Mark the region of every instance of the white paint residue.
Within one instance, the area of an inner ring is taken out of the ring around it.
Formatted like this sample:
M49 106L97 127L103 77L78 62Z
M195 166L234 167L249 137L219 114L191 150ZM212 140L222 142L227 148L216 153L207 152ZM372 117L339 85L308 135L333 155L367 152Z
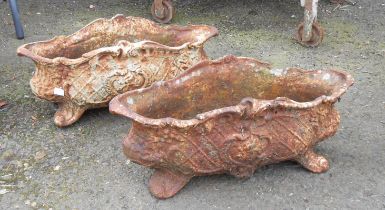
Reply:
M197 77L201 75L201 71L194 71L196 72L192 72L191 75L188 75L183 77L179 80L176 81L176 84L179 84L181 82L183 83L184 82L190 79L190 78Z
M190 76L186 76L181 78L181 82L184 82L190 78Z
M128 98L127 101L128 104L133 105L134 103L134 102L133 98Z
M204 33L197 35L197 40L199 40L200 41L205 39L206 35L207 34L202 34Z
M317 10L318 4L318 0L312 0L312 19L314 18L316 19L317 18L318 8ZM305 1L307 0L301 0L301 6L304 7L305 5Z
M192 73L192 75L193 77L198 76L200 76L201 72L202 71L196 71Z
M282 69L271 69L270 72L271 73L275 75L276 76L280 76L284 74L285 72L286 74L286 70Z
M165 81L158 81L153 84L155 87L160 87L164 85L165 83Z
M331 77L329 73L325 74L322 78L324 80L330 80Z
M317 8L318 4L318 0L313 0L312 9L314 21L315 20L317 19L317 13L318 9Z
M64 90L61 88L54 88L54 95L60 96L64 96Z

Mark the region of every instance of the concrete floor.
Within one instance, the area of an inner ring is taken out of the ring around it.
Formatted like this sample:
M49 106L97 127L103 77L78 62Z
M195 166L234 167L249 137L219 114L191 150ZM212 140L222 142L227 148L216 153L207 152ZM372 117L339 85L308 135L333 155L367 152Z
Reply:
M296 66L309 69L337 68L348 71L355 77L356 83L337 106L341 114L341 126L338 133L318 146L317 151L327 156L331 164L330 170L323 174L313 174L296 164L288 162L264 167L259 170L249 179L242 180L226 175L194 178L179 194L168 200L158 200L151 196L147 189L148 179L153 171L127 161L121 151L121 141L130 127L130 121L110 114L106 109L88 111L80 121L69 128L61 129L53 125L54 104L35 98L28 85L35 65L29 59L16 57L16 48L24 43L52 38L57 35L71 34L96 18L103 17L109 18L118 13L151 18L149 11L151 0L100 0L78 1L46 0L32 1L18 0L26 35L25 40L16 40L10 12L6 2L0 2L0 99L5 99L10 104L0 112L0 209L200 209L385 209L385 6L385 0L358 1L357 5L337 9L326 0L320 2L319 20L326 30L326 36L322 45L314 49L303 48L292 39L296 26L301 19L303 11L298 0L181 0L174 2L177 12L173 24L209 24L218 27L221 35L213 39L205 46L210 58L217 58L229 54L254 57L271 62L277 68Z

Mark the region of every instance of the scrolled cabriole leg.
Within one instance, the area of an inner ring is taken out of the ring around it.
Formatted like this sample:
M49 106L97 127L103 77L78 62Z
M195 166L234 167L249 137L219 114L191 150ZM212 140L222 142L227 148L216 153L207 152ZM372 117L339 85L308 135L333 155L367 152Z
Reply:
M59 103L59 108L55 114L54 119L55 124L59 127L65 127L70 125L77 121L83 114L86 110L86 108L75 105L70 102L62 102L64 103Z
M150 192L156 197L160 199L164 199L169 198L173 196L177 193L189 182L192 177L193 176L190 176L178 173L172 172L166 169L157 169L153 175L151 177L148 184Z
M314 152L313 149L309 149L308 151L301 155L296 158L295 161L297 161L299 163L305 168L314 173L321 173L326 172L329 168L329 163L327 159L325 157Z

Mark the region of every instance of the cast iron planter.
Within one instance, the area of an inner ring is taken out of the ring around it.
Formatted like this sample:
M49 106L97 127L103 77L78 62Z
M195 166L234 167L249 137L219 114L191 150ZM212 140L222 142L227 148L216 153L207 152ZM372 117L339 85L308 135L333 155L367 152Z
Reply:
M314 173L320 173L328 170L329 164L325 157L314 152L313 147L319 142L336 133L340 120L339 114L333 106L353 82L353 78L347 73L335 70L315 71L307 71L295 68L290 68L285 70L271 69L268 64L249 58L238 58L230 56L216 61L205 61L193 67L176 78L166 82L158 82L148 88L131 91L116 97L110 102L110 112L132 119L132 128L123 143L125 155L134 162L157 170L148 183L152 194L159 198L167 198L175 195L194 176L228 173L237 177L249 177L260 166L288 160L295 161Z
M119 14L111 19L98 19L77 32L69 36L60 36L47 41L31 43L18 47L18 55L30 57L36 63L36 70L31 81L32 91L39 97L59 104L59 108L54 117L55 124L62 127L67 126L78 120L87 109L93 108L106 107L111 99L118 94L134 89L148 86L157 81L170 79L174 77L200 61L208 59L202 47L206 41L218 33L216 28L203 25L175 26L161 27L149 20L135 17L125 17Z

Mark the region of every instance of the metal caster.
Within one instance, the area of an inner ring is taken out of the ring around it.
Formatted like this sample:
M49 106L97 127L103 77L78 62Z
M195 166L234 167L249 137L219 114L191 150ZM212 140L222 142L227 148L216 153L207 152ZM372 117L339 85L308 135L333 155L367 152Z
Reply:
M154 0L154 1L151 8L151 12L153 17L157 22L164 23L169 23L173 17L174 13L174 9L172 4L172 0Z
M307 39L304 35L304 22L303 22L298 26L297 31L296 38L298 42L302 45L306 47L316 47L323 41L324 33L324 29L317 23L319 22L314 22L312 25L311 31L311 35Z
M298 27L296 35L297 41L302 45L308 47L315 47L319 45L322 41L324 36L324 31L322 27L317 23L317 16L318 0L301 0L301 6L304 7L304 20Z

